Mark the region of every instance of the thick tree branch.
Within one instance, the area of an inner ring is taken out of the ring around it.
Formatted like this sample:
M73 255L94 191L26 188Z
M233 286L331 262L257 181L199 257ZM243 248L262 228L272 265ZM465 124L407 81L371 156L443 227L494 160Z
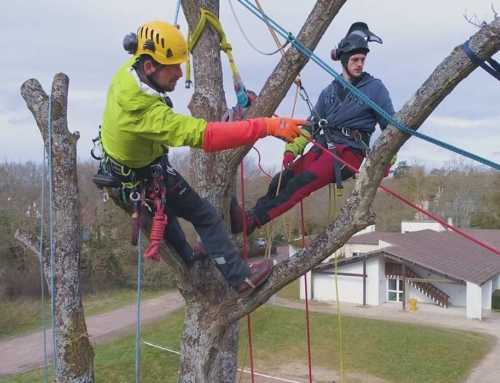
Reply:
M307 63L309 59L299 52L292 46L287 50L274 70L267 80L258 97L247 113L248 118L260 116L271 116L277 108L285 96L296 77ZM296 38L306 47L314 51L321 38L334 18L347 0L318 0L305 22ZM231 152L231 167L235 169L252 146Z
M320 263L331 254L342 246L356 232L374 221L370 208L378 187L382 181L384 169L392 157L410 137L390 125L374 144L361 169L353 191L336 220L305 249L295 256L276 266L271 277L257 294L239 302L238 306L234 305L230 320L235 320L252 311L268 299L281 288ZM468 58L460 45L453 50L449 56L444 59L414 95L394 117L415 131L447 95L466 77L477 67ZM496 18L492 23L485 25L469 39L469 46L482 59L488 58L500 50L500 18Z

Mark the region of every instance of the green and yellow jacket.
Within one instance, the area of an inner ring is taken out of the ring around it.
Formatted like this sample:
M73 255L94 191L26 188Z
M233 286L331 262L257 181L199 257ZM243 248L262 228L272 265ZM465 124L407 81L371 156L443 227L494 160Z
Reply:
M198 148L202 146L206 121L189 116L176 113L164 101L165 96L141 82L133 66L134 58L122 65L112 79L108 92L101 130L101 141L105 152L115 160L131 168L138 168L146 166L165 153L168 147L188 146Z

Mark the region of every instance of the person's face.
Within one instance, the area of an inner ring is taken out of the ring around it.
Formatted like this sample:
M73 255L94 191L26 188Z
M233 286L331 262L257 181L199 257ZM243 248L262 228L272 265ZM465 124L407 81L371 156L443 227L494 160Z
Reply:
M144 70L146 74L152 77L156 83L162 90L166 92L170 92L174 90L176 86L177 81L182 77L183 73L180 64L164 65L156 65L149 61L145 61Z
M363 72L366 55L361 53L357 54L355 54L350 57L347 66L348 73L353 77L357 77L361 76L362 72Z

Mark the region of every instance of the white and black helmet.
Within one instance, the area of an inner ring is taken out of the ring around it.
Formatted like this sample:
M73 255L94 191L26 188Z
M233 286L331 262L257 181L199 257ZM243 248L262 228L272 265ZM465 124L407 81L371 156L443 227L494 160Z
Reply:
M381 44L383 43L382 39L369 30L368 25L363 22L355 22L350 27L345 37L340 42L337 48L331 51L331 58L336 61L340 59L344 66L347 65L350 56L355 54L362 53L366 55L369 51L368 42L376 42Z

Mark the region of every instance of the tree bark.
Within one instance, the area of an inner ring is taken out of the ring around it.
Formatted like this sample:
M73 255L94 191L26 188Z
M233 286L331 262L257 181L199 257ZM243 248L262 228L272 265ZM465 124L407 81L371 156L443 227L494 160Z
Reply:
M198 267L191 271L192 280L202 280L206 282L205 288L215 289L216 294L207 294L198 289L197 294L202 300L192 299L193 290L184 296L188 303L182 342L181 371L178 382L234 382L237 366L238 338L238 320L226 321L220 309L228 310L235 302L235 293L227 288L220 280L211 281L218 272L211 263L204 267ZM193 64L195 89L189 107L193 115L208 120L219 120L227 107L223 85L219 39L217 34L211 27L207 26L193 52ZM192 153L196 190L206 198L221 212L227 212L229 203L229 196L234 187L234 181L237 167L250 147L240 150L226 151L214 154L209 154L194 149ZM270 116L283 98L295 78L308 61L293 48L288 50L268 80L255 104L250 110L252 116ZM345 1L319 0L307 20L298 37L309 49L314 49L333 18ZM182 5L191 31L195 28L200 12L200 7L205 7L217 15L219 10L219 0L183 0Z
M48 144L48 119L49 99L38 81L33 79L26 81L21 88L21 93L34 116L43 139L47 151L51 150L53 161L51 170L53 189L53 214L55 222L53 228L54 247L55 309L55 346L54 351L55 367L54 375L56 383L87 383L94 382L93 350L89 341L83 310L79 280L80 242L80 230L76 154L76 143L79 137L79 133L69 133L67 126L67 95L69 79L65 74L56 74L52 86L52 149ZM46 268L45 277L50 287L51 276ZM48 265L47 253L43 253L44 265Z
M351 195L336 220L305 249L295 256L275 266L269 280L250 297L241 298L224 283L220 274L209 260L202 260L189 269L163 247L162 255L175 273L177 284L187 303L185 323L181 347L182 351L179 382L234 382L237 363L238 333L237 320L253 311L284 286L311 269L339 248L355 233L375 220L370 207L383 176L384 169L392 157L409 137L390 125L375 143L362 168ZM417 129L425 119L457 84L476 68L458 46L437 68L395 117L411 128ZM218 40L214 31L208 26L193 53L196 86L190 108L194 115L208 119L218 119L225 108ZM67 292L69 298L63 303L58 291L58 325L66 329L84 329L77 275L73 272L79 249L78 240L69 229L78 227L60 211L56 215L61 231L57 241L58 265L64 263L65 279L59 274L58 290L67 287L63 282L73 284ZM246 149L208 155L198 151L194 153L197 189L221 211L227 211L227 197L236 172L236 166L246 153ZM77 193L76 180L72 173L76 170L74 147L76 137L55 128L54 157L59 168L54 173L54 180L58 182L56 197L56 209L65 207L72 217L78 217L75 201L67 202ZM293 56L282 60L260 93L262 99L257 101L250 111L252 116L269 115L279 103L306 60ZM80 371L92 371L91 349L85 331L67 330L68 336L58 341L58 356ZM312 50L344 1L325 1L319 0L298 38ZM470 47L482 58L490 57L500 49L500 18L496 18L493 22L482 27L470 40ZM23 85L22 92L35 117L46 143L47 97L36 80L29 80ZM67 89L67 78L58 74L54 83L54 96L55 125L66 128L66 97L61 96ZM201 5L217 13L218 0L183 0L182 4L191 28L195 26ZM63 325L67 319L82 319L70 326ZM66 344L74 345L76 352L63 354L68 348ZM298 55L291 47L285 56ZM66 311L68 300L73 311ZM75 181L63 183L64 177ZM77 338L80 342L63 342ZM317 27L306 34L313 25Z

